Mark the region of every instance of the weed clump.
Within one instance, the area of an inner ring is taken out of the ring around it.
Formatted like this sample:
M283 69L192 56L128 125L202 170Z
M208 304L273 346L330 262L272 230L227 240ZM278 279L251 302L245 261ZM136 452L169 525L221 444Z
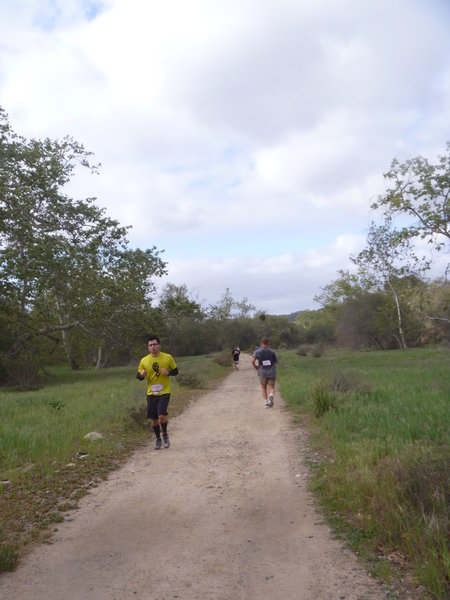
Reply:
M370 385L367 381L361 380L358 374L351 371L347 372L341 371L336 373L329 378L319 383L313 390L312 394L315 418L319 418L332 409L337 410L338 406L338 395L345 395L354 393L360 395L369 393L371 389Z
M322 357L324 355L325 349L323 345L322 344L318 344L313 346L311 352L311 356L318 358Z
M314 416L318 419L331 409L335 407L335 398L333 392L329 388L327 384L322 382L316 386L313 390L313 394Z
M334 374L331 379L330 385L331 389L337 392L344 393L354 392L359 393L368 393L371 391L371 387L368 381L362 380L356 372L350 371L345 372L341 371Z
M387 546L395 544L401 552L413 557L421 579L437 598L450 597L450 558L447 540L449 529L449 520L448 507L450 503L450 451L441 452L417 446L410 446L397 458L387 457L379 463L377 475L379 493L375 498L377 519L382 526L380 530L386 532L386 537L383 541Z
M227 367L231 365L232 358L231 357L231 353L228 353L230 352L224 350L216 355L214 358L214 362L219 365L222 366Z
M296 350L296 354L300 356L307 356L309 352L311 352L312 347L310 345L306 344L301 344Z
M0 547L0 572L12 571L14 570L18 560L18 553L16 549L10 545L7 544Z
M132 420L136 423L141 427L145 427L147 424L147 408L145 405L143 405L132 407L127 411Z
M177 381L179 385L188 387L193 388L200 388L202 387L200 378L196 374L187 372L189 373L183 373L177 376Z

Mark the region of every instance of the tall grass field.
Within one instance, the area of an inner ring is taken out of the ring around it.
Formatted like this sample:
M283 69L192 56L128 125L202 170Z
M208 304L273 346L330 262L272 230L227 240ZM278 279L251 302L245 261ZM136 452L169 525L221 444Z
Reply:
M449 513L450 491L450 452L449 448L450 414L450 351L435 349L415 349L406 351L352 352L331 349L318 356L287 351L282 352L278 370L281 392L290 409L309 431L312 473L312 487L330 521L347 539L355 551L373 560L374 574L389 577L389 565L394 564L405 572L411 572L415 582L422 585L428 598L450 598ZM378 560L381 555L389 560Z

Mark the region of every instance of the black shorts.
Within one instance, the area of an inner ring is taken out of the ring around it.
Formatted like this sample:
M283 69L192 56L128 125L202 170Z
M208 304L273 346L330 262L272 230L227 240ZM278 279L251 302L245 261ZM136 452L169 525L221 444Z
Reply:
M158 395L147 395L147 419L156 419L160 416L168 416L168 406L170 398L170 393L166 394Z

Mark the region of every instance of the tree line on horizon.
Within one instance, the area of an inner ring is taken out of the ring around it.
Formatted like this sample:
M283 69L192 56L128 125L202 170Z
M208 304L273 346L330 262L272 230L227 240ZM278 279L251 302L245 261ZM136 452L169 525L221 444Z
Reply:
M99 168L83 145L68 136L61 140L24 138L13 131L6 112L0 107L0 384L34 386L46 365L66 362L74 369L94 365L98 368L128 364L144 353L147 332L158 331L167 349L177 356L205 354L230 349L237 343L243 349L252 349L263 334L268 334L274 347L294 348L302 344L336 344L359 348L399 348L450 341L450 291L446 273L431 282L426 276L431 264L417 255L413 240L424 238L439 252L449 252L450 143L435 165L420 157L401 163L394 160L386 177L389 188L371 207L382 214L382 223L371 222L365 250L352 258L354 271L340 271L336 280L324 286L315 299L322 308L283 316L269 315L253 306L247 299L235 300L228 287L214 305L202 306L185 285L167 284L156 299L156 280L168 272L162 249L129 249L127 235L128 229L106 215L105 209L97 206L95 198L72 199L63 190L80 166L96 174ZM394 226L400 216L401 227Z

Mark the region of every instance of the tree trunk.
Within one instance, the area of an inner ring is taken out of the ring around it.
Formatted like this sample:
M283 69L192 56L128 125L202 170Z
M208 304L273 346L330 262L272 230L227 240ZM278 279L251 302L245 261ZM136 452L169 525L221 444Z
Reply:
M77 370L80 368L78 363L75 358L70 342L69 337L69 333L67 329L62 329L61 331L63 347L68 361L70 365L73 370ZM56 299L56 310L58 317L59 323L62 327L64 324L60 303L58 299Z
M105 367L106 361L106 357L103 346L101 344L98 348L97 355L96 369L98 370Z
M390 281L387 282L393 294L396 306L398 323L399 339L399 344L402 349L407 349L407 344L404 335L403 331L402 318L400 303L397 293L395 289L392 285Z

